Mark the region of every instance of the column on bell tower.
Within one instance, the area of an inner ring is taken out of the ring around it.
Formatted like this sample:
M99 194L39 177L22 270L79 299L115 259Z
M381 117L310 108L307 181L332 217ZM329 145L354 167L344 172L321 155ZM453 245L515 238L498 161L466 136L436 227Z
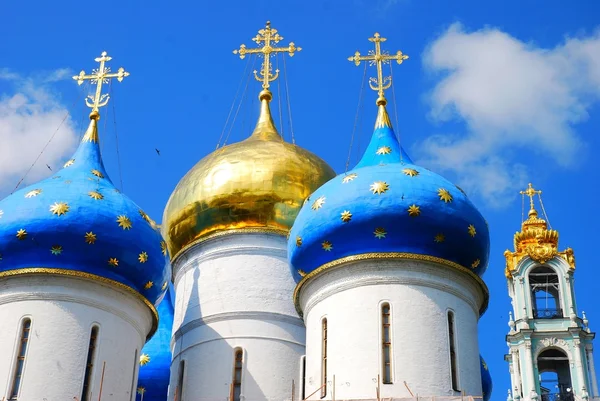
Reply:
M529 197L529 211L522 223L521 231L514 234L514 251L505 250L506 264L505 272L513 308L509 322L510 330L506 338L510 353L505 358L509 363L511 374L512 399L549 401L560 400L570 401L600 398L592 353L592 342L596 334L590 331L584 312L580 316L576 306L573 279L575 268L574 251L570 248L559 250L558 243L559 233L550 227L541 198L541 191L535 190L530 183L528 188L520 194ZM545 218L538 215L534 199L536 198Z

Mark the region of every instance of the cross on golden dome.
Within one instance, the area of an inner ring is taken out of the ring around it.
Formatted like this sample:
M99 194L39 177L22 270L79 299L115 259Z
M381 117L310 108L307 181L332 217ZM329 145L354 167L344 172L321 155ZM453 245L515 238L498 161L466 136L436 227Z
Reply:
M530 210L535 210L534 205L534 201L533 199L536 194L541 195L542 191L540 190L535 190L532 185L533 184L529 183L528 188L524 191L520 191L521 196L522 195L527 195L530 199Z
M105 66L106 62L110 61L112 57L108 56L106 51L102 52L100 57L94 59L95 61L100 63L99 68L92 70L92 74L86 74L84 70L72 78L77 81L79 86L89 79L92 84L96 84L96 90L94 95L89 95L85 100L88 107L92 108L92 115L97 117L99 108L105 106L110 98L109 94L102 94L102 85L108 83L110 78L116 78L120 82L126 77L130 75L128 71L127 73L122 66L119 68L116 73L111 73L110 68Z
M386 51L381 51L381 43L386 41L386 38L381 37L379 33L375 33L374 36L368 39L371 42L375 43L375 50L370 50L366 56L361 56L360 52L358 51L352 56L348 58L349 61L353 61L358 67L362 61L368 61L371 66L375 65L377 69L377 78L370 77L369 81L369 85L373 90L377 91L379 96L376 103L385 105L386 101L384 95L384 91L391 87L392 81L391 75L384 77L382 68L383 64L387 64L392 60L396 60L398 64L400 64L409 57L399 50L395 55L391 55Z
M260 73L255 70L254 74L256 81L262 81L262 88L267 91L270 86L270 82L274 81L278 77L279 71L277 68L273 74L270 59L272 53L288 52L291 58L296 52L303 50L292 42L286 47L275 47L276 44L283 39L276 29L270 28L270 21L267 21L265 28L259 30L257 35L252 40L260 46L262 42L265 44L261 47L248 49L243 43L239 49L232 52L239 55L242 60L248 54L262 54L264 58Z

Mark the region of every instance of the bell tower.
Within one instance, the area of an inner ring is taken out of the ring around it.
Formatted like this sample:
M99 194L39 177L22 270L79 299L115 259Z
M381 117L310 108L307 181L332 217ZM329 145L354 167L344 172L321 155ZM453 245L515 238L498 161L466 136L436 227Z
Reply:
M550 228L543 204L540 191L535 190L530 183L528 188L521 192L524 201L528 196L530 206L527 219L523 218L521 230L514 235L514 251L505 250L506 264L505 272L513 308L509 322L510 330L506 338L510 353L504 356L510 367L512 388L509 392L509 400L550 401L600 400L598 386L593 357L593 340L596 334L591 332L584 312L579 313L576 303L573 279L576 265L573 251L570 247L560 251L558 247L559 232ZM544 217L539 216L534 203L536 196Z

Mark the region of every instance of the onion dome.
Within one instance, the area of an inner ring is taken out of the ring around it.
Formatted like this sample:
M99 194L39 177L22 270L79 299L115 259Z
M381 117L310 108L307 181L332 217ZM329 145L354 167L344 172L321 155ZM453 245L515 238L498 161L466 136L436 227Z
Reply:
M261 107L258 122L251 136L243 141L220 148L199 161L181 180L168 201L163 218L163 231L173 261L185 248L211 237L228 233L261 232L274 232L286 236L304 200L323 183L335 176L334 171L321 159L309 151L284 141L275 128L269 106L272 96L268 90L263 90L259 96Z
M392 258L400 258L432 261L467 273L485 285L476 275L481 275L487 267L489 252L489 233L486 221L460 188L444 178L412 162L400 145L393 131L385 105L385 98L381 97L377 100L378 114L372 138L362 158L355 168L332 179L313 193L300 211L291 231L288 246L288 254L296 280L304 281L324 270L350 260ZM300 281L296 291L303 285Z
M482 391L483 401L489 401L491 397L493 386L492 378L487 365L484 359L480 356L481 375L482 383Z
M174 315L174 289L170 283L167 292L158 307L159 321L158 330L151 340L145 344L140 355L140 370L139 370L136 400L142 401L165 401L167 397L170 376L171 354L171 350L170 346Z
M558 251L559 232L548 228L548 224L546 220L539 217L534 204L534 197L538 194L542 211L544 210L541 201L541 191L534 189L530 182L526 191L521 191L521 194L530 198L530 209L528 213L528 218L522 222L521 231L515 233L514 238L514 252L506 250L504 254L507 262L505 272L506 277L511 277L511 273L516 270L520 262L527 257L541 264L545 263L556 256L563 258L573 270L575 267L575 260L573 248L567 248L563 251Z
M170 275L170 268L166 254L166 246L155 223L130 199L117 190L108 176L101 158L97 130L99 114L94 110L90 116L91 121L79 147L71 159L51 177L14 193L0 202L0 277L34 274L76 276L96 281L128 291L137 296L150 308L155 318L155 327L157 317L154 305L165 292Z

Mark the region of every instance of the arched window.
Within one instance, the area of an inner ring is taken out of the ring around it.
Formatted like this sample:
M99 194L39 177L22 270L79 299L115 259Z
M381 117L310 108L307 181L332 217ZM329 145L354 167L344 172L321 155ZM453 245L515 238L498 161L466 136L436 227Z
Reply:
M137 371L139 364L139 351L136 349L134 356L133 373L133 374L130 393L131 395L131 401L135 401L136 396L135 387L137 380Z
M533 269L529 274L529 282L531 293L533 316L536 319L540 319L563 318L563 312L560 307L559 286L559 278L555 271L549 267L545 266L541 266Z
M327 393L327 345L328 347L327 340L327 320L326 318L322 320L322 352L321 375L321 398L325 397Z
M454 391L460 391L459 386L458 378L458 374L456 344L456 338L455 327L454 314L452 311L448 311L447 314L448 325L449 347L450 355L451 381L451 386Z
M242 370L243 372L243 350L237 347L234 352L234 364L232 386L232 401L241 401Z
M81 400L84 401L88 401L90 394L90 387L93 369L95 356L95 352L98 334L98 330L99 330L97 326L93 326L91 330L86 363L82 393Z
M174 401L183 401L183 394L184 396L183 387L184 381L185 365L185 361L182 360L180 363L178 378L177 385L175 389Z
M31 327L31 319L27 318L22 321L20 337L20 341L18 345L18 352L14 372L10 394L10 400L16 400L17 398L22 380L23 373L26 354Z
M392 384L392 379L391 344L391 312L389 303L383 303L381 307L382 345L382 368L383 384Z
M572 388L570 372L569 360L563 351L556 349L549 349L542 352L538 357L538 362L541 396L541 401L553 401L557 400L564 401L573 401L574 399Z

